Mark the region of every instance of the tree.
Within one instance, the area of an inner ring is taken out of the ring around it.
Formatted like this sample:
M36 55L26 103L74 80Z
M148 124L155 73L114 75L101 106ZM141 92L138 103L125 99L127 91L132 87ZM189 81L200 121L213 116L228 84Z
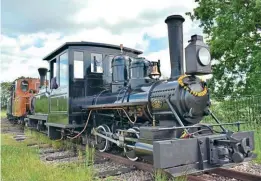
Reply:
M212 66L213 70L213 78L210 83L210 87L213 93L218 96L223 95L231 95L233 96L251 94L260 94L261 84L261 24L261 0L194 0L198 3L198 7L191 12L186 13L192 20L199 20L204 33L207 35L207 42L210 46L212 59L216 63Z
M8 99L10 96L10 90L12 83L13 82L2 82L1 85L1 96L0 94L1 100L1 108L6 108Z
M15 81L21 79L33 79L33 77L27 77L21 76L17 78L13 81Z

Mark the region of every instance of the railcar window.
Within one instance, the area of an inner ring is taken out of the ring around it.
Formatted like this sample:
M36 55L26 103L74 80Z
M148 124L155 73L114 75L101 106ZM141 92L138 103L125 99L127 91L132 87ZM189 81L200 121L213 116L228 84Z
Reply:
M108 63L109 61L108 65L109 71L109 73L112 73L112 67L111 66L112 60L114 57L114 55L109 55Z
M57 75L57 71L56 62L53 62L53 77L56 77Z
M68 86L68 56L67 52L63 54L60 57L60 85L61 87L66 86Z
M50 89L51 87L51 80L55 77L57 77L57 72L56 59L54 59L50 62L50 66L49 79L50 77L49 81Z
M83 56L83 52L81 52L75 51L74 54L74 78L76 78L83 79L84 77L84 67Z
M29 85L28 81L24 80L22 81L20 86L22 91L24 92L28 91L29 87Z
M111 75L112 71L111 65L113 57L115 56L113 55L105 55L103 62L103 71L104 75Z
M92 53L91 54L91 72L96 73L103 73L103 69L102 64L103 63L102 60L102 54Z
M55 59L51 61L50 66L50 75L49 73L50 77L51 78L58 76L56 74L56 59Z

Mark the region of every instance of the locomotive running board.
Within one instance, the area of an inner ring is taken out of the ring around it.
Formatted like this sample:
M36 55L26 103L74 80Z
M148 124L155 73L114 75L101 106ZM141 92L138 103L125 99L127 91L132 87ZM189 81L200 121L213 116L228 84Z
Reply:
M39 120L43 120L47 121L48 117L48 114L40 114L38 113L37 115L37 113L33 115L27 115L27 118Z
M82 106L83 109L93 110L100 109L115 108L119 108L131 106L136 106L147 105L148 102L144 101L140 101L138 102L133 102L121 103L105 104L94 105L88 106Z
M210 141L222 138L227 138L227 134L218 134L216 135L212 135L204 136L197 138L172 140L156 141L153 142L153 154L154 168L158 169L162 169L169 173L175 177L183 175L195 173L213 169L221 167L229 167L235 165L236 163L229 161L221 164L223 160L219 156L221 155L215 155L215 153L225 153L222 148L220 149L223 145L215 145L211 147ZM247 131L245 132L237 132L233 134L233 138L240 139L249 138L248 144L252 152L254 149L254 131ZM242 161L249 161L255 158L255 154L251 154ZM219 164L214 164L216 160ZM231 155L229 155L229 159L231 159Z

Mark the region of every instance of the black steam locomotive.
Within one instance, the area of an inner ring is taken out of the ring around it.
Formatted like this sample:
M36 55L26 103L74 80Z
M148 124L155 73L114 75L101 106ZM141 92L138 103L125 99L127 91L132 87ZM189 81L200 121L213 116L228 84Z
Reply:
M139 56L142 52L121 46L89 42L68 42L46 56L44 60L49 61L50 69L38 68L41 79L41 91L35 95L31 102L32 114L27 116L26 125L48 134L51 139L79 139L86 145L91 139L100 152L109 151L113 149L121 149L130 160L135 161L142 158L153 162L155 168L162 168L176 176L186 173L192 173L218 167L231 165L253 159L254 140L252 131L244 132L234 132L228 131L224 127L210 110L210 95L205 81L201 80L198 75L211 74L211 60L209 48L203 41L203 37L198 35L192 35L189 45L185 48L186 75L183 70L183 27L184 17L177 15L171 15L166 20L168 28L171 69L171 77L167 80L160 79L161 75L160 68L160 61L153 62ZM211 116L218 123L214 125L199 124L205 116ZM50 81L49 88L44 85L46 74ZM217 133L214 128L216 126L220 127L222 131Z

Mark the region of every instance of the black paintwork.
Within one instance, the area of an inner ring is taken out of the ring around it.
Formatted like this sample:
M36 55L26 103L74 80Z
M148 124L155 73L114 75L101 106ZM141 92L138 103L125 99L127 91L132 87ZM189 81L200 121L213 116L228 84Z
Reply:
M209 47L203 41L203 37L199 35L193 35L192 37L191 35L191 40L188 41L190 42L189 44L185 49L186 67L186 74L194 75L198 75L202 74L202 75L206 74L210 74L212 73L211 64L205 65L203 65L200 61L199 55L199 51L201 48L205 48L210 51ZM195 62L195 55L197 55L196 60Z
M108 104L117 103L124 103L131 102L129 103L140 102L147 102L148 108L146 111L146 114L150 114L149 119L150 121L155 114L155 118L161 122L161 120L172 120L174 126L177 121L173 115L166 101L166 98L169 98L172 104L176 110L182 121L184 125L195 124L200 122L205 115L205 111L208 107L209 98L207 94L201 97L196 97L192 95L183 89L179 87L178 81L155 81L154 83L150 83L141 85L135 89L128 89L127 87L123 88L115 93L112 93L111 90L106 91L98 93L94 96L89 96L76 99L72 99L72 106L75 111L77 110L80 111L82 107L87 107L90 105ZM199 79L193 79L190 86L193 90L198 91L202 91L202 86ZM160 101L161 105L160 107L153 107L151 103L155 100ZM162 115L161 112L169 112L172 114L166 114ZM190 111L191 115L187 116Z
M185 20L182 16L178 15L173 15L166 18L168 19L164 20L168 27L169 50L170 53L171 77L175 77L184 74L183 65L183 25L182 25Z
M43 86L45 82L45 80L46 74L48 70L45 68L39 68L38 70L40 77L40 86Z
M81 107L76 105L86 105L95 103L94 96L99 97L103 94L110 92L112 85L112 61L111 63L112 58L120 54L121 50L119 46L89 42L68 42L44 58L46 60L50 63L50 75L46 78L50 81L55 76L58 87L57 89L51 89L49 85L47 90L50 94L40 94L36 95L37 99L37 103L36 110L41 110L35 113L38 114L44 114L48 113L48 123L69 124L81 124L84 119L81 111ZM74 69L74 52L82 52L83 70L83 78L74 78L75 71L79 71L79 69ZM61 80L60 75L60 60L63 55L67 56L68 64L68 79L64 80ZM128 48L123 48L123 54L132 58L136 58L141 52L140 51ZM102 72L97 72L97 67L91 67L93 58L95 58L94 64L98 56L102 57ZM117 100L118 92L112 98L104 97L97 100L100 102L110 102L110 99ZM49 107L47 111L44 107L40 104L46 104L46 99L48 96ZM56 75L54 75L54 68L56 71ZM54 61L56 65L56 69L53 63ZM64 85L60 85L62 81Z
M112 61L112 92L119 92L123 87L127 86L128 83L130 79L130 65L132 61L132 59L128 56L122 54L122 55L115 56Z
M204 135L197 138L185 139L170 140L156 141L153 142L153 153L154 167L164 169L169 172L174 176L180 176L185 171L181 169L186 169L186 174L190 174L223 166L228 166L236 163L232 156L235 152L239 152L244 155L243 157L244 161L248 161L253 159L254 155L250 154L245 154L242 149L236 150L232 138L231 140L227 134L221 134L217 135ZM248 139L247 146L250 150L254 150L254 131L246 131L244 132L237 132L232 135L233 139L241 140ZM211 156L211 152L217 150L218 157ZM220 161L219 164L213 163L211 161ZM223 143L219 142L221 140L227 140ZM238 141L236 146L240 146L239 141ZM226 152L223 150L230 150ZM227 160L226 163L222 161ZM183 161L186 160L186 163Z
M175 119L171 113L169 107L166 102L166 98L169 98L171 102L184 124L194 124L199 122L204 117L204 111L208 106L208 95L201 97L196 97L180 88L176 80L163 81L159 81L151 79L148 76L150 70L149 63L146 59L135 59L137 55L133 54L122 54L120 50L116 51L113 49L106 49L99 47L84 47L69 47L69 49L55 57L58 64L56 67L57 77L57 84L60 85L61 81L59 75L60 65L59 67L60 56L68 53L69 73L68 80L65 80L65 85L60 86L56 89L50 90L49 101L49 118L48 122L52 123L69 124L82 124L84 121L82 107L90 105L101 104L110 104L115 103L147 101L148 103L145 113L149 121L151 121L154 114L157 120L172 120L171 123L166 123L175 125ZM91 72L97 70L91 68L91 53L102 54L104 58L107 55L113 55L115 56L111 63L111 72L108 63L109 60L103 59L104 64L103 73ZM83 52L83 58L84 62L83 66L84 72L82 79L74 78L74 51ZM202 91L202 86L199 79L191 80L190 87L197 91ZM161 106L157 108L152 107L152 100L160 101ZM112 79L108 81L108 77L104 74L109 74L112 72ZM192 107L192 116L186 116L189 112ZM157 114L162 112L166 112L171 114ZM161 122L160 125L164 126L165 123ZM48 61L52 62L53 59Z
M149 75L151 72L152 67L152 62L149 61L144 58L139 58L132 61L130 69L131 78L130 81L130 85L132 89L134 89L139 86L143 84L149 83L152 82L151 77L150 79Z
M67 42L59 47L55 50L49 54L44 57L43 60L47 60L48 61L52 59L62 52L70 47L76 47L74 46L86 48L87 47L108 48L107 49L119 50L121 49L120 46L109 44L93 42L82 41L80 42ZM137 55L142 54L142 51L137 50L125 47L123 47L123 51L125 52L132 53Z

